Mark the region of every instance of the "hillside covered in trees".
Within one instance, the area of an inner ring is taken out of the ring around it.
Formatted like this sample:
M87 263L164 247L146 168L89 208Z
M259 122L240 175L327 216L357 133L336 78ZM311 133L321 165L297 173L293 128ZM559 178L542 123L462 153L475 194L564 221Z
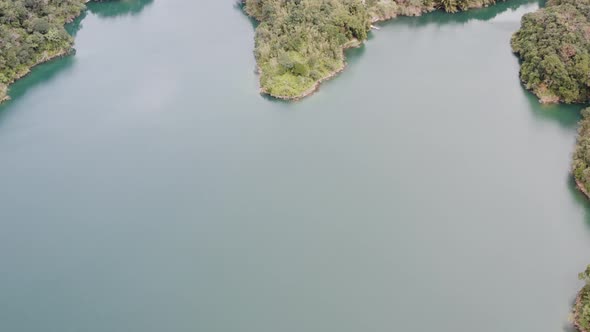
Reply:
M344 68L345 62L343 48L357 46L365 40L373 22L392 18L400 15L415 16L438 9L453 13L458 11L495 4L496 0L290 0L244 0L246 12L261 23L256 30L255 53L260 73L260 83L262 92L283 99L297 99L312 93L320 82L331 77Z
M521 79L527 88L531 90L545 103L563 102L570 103L586 103L590 98L590 0L549 0L544 8L523 17L521 29L512 37L512 45L514 52L523 60L520 73Z
M37 64L58 56L66 54L70 51L73 40L64 28L64 24L70 21L81 13L84 8L85 0L0 0L0 101L7 98L7 86L29 72L30 68Z

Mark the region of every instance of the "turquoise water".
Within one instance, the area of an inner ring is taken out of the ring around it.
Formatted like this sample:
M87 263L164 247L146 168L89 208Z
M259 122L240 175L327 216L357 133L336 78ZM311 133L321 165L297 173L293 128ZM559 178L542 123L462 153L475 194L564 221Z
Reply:
M239 331L467 331L494 332L567 331L570 305L581 284L575 277L590 261L590 204L575 190L568 172L580 107L542 106L518 82L518 61L510 52L509 41L523 14L539 8L536 1L517 1L454 16L440 13L382 23L363 48L348 52L349 66L341 75L323 85L316 95L296 103L277 102L259 95L253 55L253 24L232 1L135 1L91 5L84 18L69 28L76 36L76 55L41 66L11 88L12 100L0 108L0 332Z

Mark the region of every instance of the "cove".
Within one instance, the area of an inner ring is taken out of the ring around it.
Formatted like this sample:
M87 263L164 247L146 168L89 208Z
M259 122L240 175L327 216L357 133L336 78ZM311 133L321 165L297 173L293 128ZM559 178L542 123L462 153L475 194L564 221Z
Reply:
M518 0L484 9L451 15L436 13L382 23L363 48L347 51L348 69L322 86L318 93L296 104L276 101L257 95L252 23L231 0L204 3L172 0L147 2L135 12L118 3L91 5L85 17L70 27L76 36L76 54L41 66L11 87L12 100L0 106L0 331L14 331L310 331L569 331L568 314L580 285L575 276L587 265L590 246L590 206L573 185L569 171L579 115L578 106L543 106L519 84L518 61L510 49L510 39L524 13L538 9L539 2Z

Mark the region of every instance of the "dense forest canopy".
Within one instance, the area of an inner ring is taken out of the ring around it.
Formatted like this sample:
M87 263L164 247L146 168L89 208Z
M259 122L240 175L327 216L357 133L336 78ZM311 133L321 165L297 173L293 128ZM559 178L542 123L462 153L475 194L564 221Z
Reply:
M532 90L544 102L557 102L562 101L567 103L580 102L587 102L590 98L590 0L548 0L545 8L523 17L521 29L513 36L512 47L522 60L520 76L527 88Z
M260 72L261 90L273 96L288 99L302 97L313 91L319 82L332 76L344 67L343 48L355 46L366 39L372 22L386 19L401 15L417 15L437 9L453 12L494 4L496 0L244 0L246 12L261 22L256 31L256 41L255 54Z

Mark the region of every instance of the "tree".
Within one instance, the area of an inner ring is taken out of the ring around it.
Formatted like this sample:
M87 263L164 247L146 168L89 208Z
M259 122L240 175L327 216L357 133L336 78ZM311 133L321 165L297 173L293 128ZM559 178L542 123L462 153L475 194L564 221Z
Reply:
M590 265L588 265L584 271L580 273L579 272L578 278L581 280L585 281L587 285L590 285Z
M33 26L33 30L42 34L46 34L49 30L50 29L50 25L48 21L44 18L38 18L34 20L32 26Z

